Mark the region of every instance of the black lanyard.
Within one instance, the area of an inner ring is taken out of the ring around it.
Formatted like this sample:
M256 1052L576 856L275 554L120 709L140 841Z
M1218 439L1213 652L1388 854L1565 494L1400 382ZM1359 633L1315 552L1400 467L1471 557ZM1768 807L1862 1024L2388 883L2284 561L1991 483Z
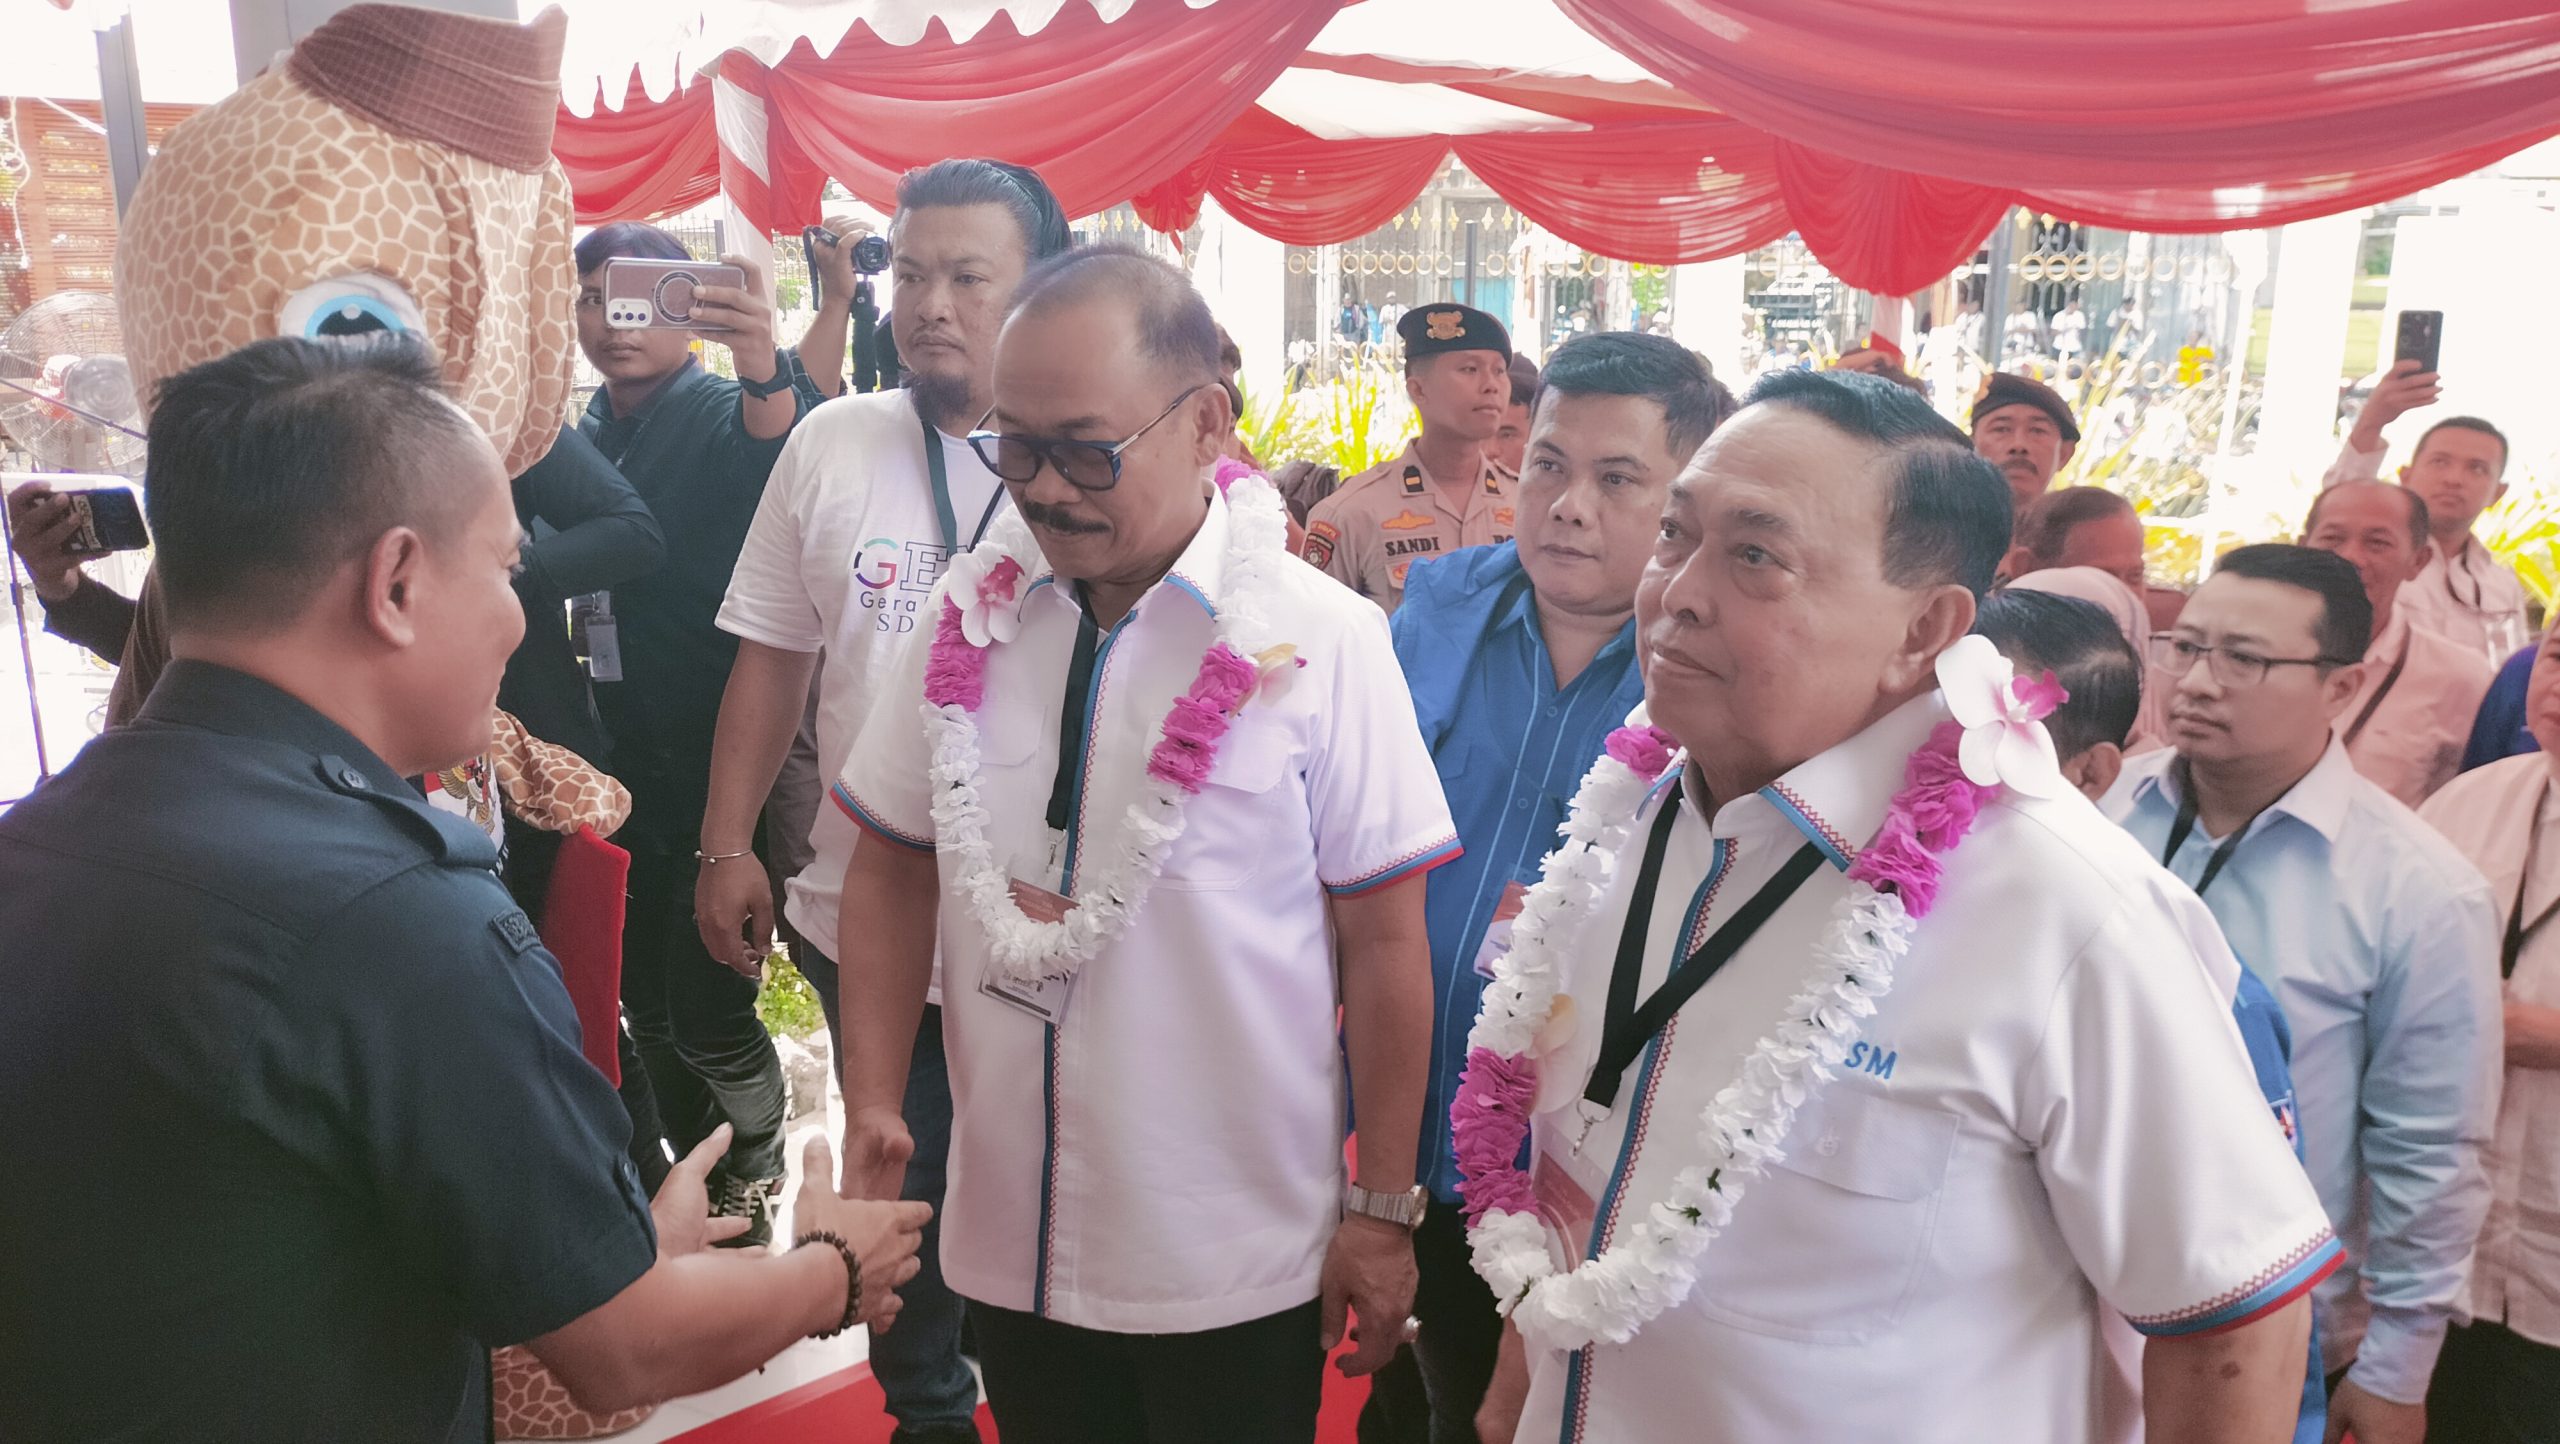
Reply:
M2391 668L2354 720L2344 735L2344 745L2352 746L2401 677L2409 658L2413 637L2412 632L2404 631L2403 643Z
M2164 867L2170 866L2174 857L2183 846L2197 824L2199 807L2192 775L2181 760L2178 766L2181 799L2173 826L2162 852L2161 861ZM2213 852L2192 889L2201 898L2230 859L2254 822L2253 818L2237 827Z
M1055 832L1065 833L1073 817L1076 791L1075 782L1083 757L1088 724L1087 705L1098 654L1100 631L1083 593L1083 584L1077 581L1075 596L1080 615L1063 700L1059 754L1047 816L1048 826Z
M2468 541L2458 556L2444 558L2444 582L2447 595L2456 605L2475 612L2485 610L2485 585L2477 575L2471 572L2467 564L2469 545ZM2453 583L2453 575L2458 568L2472 583L2472 596L2467 600L2461 597Z
M2512 978L2523 944L2560 911L2559 895L2528 923L2522 916L2527 883L2530 879L2545 807L2553 784L2545 780L2531 818L2522 863L2501 946L2501 970L2503 978Z
M1625 1069L1665 1025L1822 865L1824 854L1810 843L1800 849L1737 912L1676 967L1655 992L1637 1007L1636 997L1655 897L1670 835L1683 799L1677 782L1654 823L1631 897L1610 981L1598 1058L1583 1098L1604 1110L1613 1107Z
M950 490L942 435L934 425L920 414L931 493L947 555L952 555L966 549L957 534L956 513ZM975 531L965 546L972 547L983 538L996 510L1008 493L1000 480L984 509Z

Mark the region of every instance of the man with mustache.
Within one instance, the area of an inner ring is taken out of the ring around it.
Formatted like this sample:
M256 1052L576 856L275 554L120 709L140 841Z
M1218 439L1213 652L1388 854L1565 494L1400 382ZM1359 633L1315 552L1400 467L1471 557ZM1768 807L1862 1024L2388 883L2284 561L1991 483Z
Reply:
M2413 808L2454 776L2493 673L2480 653L2418 626L2405 602L2430 558L2431 515L2416 489L2364 480L2335 486L2316 497L2304 526L2303 543L2339 555L2356 567L2373 616L2371 643L2364 658L2363 683L2341 725L2343 744L2358 771Z
M1443 302L1406 311L1397 326L1404 348L1406 388L1421 428L1400 454L1344 483L1310 512L1302 555L1391 614L1400 603L1408 570L1416 560L1508 539L1513 534L1515 477L1489 455L1511 401L1510 340L1499 320L1471 307Z
M2354 765L2337 730L2363 688L2372 623L2368 586L2344 559L2309 547L2259 545L2228 552L2152 652L2155 684L2168 690L2172 748L2132 759L2107 805L2137 842L2201 894L2240 960L2275 991L2290 1026L2306 1168L2350 1255L2315 1295L2333 1388L2328 1438L2351 1432L2361 1444L2418 1444L2425 1432L2425 1394L2491 1194L2480 1154L2493 1129L2500 1072L2500 1016L2490 896L2478 870Z
M1536 1030L1528 1179L1543 1237L1531 1262L1496 1235L1476 1255L1519 1284L1504 1379L1487 1399L1484 1437L1642 1444L1884 1438L2080 1441L2286 1440L2301 1390L2309 1309L2298 1293L2337 1256L2326 1220L2258 1092L2213 976L2234 968L2201 908L2064 782L2039 725L2021 722L1970 822L1888 809L1911 782L1948 777L1951 705L2009 738L1997 653L1967 632L2008 539L2008 490L1922 398L1880 377L1802 372L1767 376L1675 480L1634 605L1649 721L1685 750L1642 741L1612 755L1638 782L1624 812L1578 819L1602 853L1557 860L1584 919L1517 939L1487 997L1479 1060L1514 1026ZM1788 1075L1792 1015L1826 1029L1843 1053L1827 1082ZM1870 941L1891 959L1891 987L1866 1009L1790 1001L1874 975ZM2115 1313L2148 1334L2140 1401L2101 1336ZM1725 1110L1746 1075L1797 1099L1792 1122ZM1493 1010L1529 993L1523 948L1570 1007L1501 1021ZM1921 846L1944 864L1925 889L1907 860ZM1895 947L1875 907L1915 917ZM1916 841L1946 825L1962 827L1961 844ZM1708 1174L1734 1188L1717 1213ZM1593 793L1629 794L1604 772ZM1555 1274L1551 1250L1582 1261Z
M2530 640L2524 588L2512 570L2482 547L2473 529L2482 513L2505 495L2509 447L2505 435L2489 421L2468 415L2436 419L2423 433L2397 480L2425 499L2435 548L2424 569L2402 589L2411 622L2479 653L2495 667ZM2406 412L2433 404L2441 394L2441 377L2405 359L2377 384L2324 480L2324 486L2379 478L2388 446L2384 430Z
M2026 376L2000 372L1992 374L1971 412L1972 440L1975 451L1998 467L2011 490L2014 516L2024 517L2031 506L2047 492L2059 470L2073 458L2081 433L2067 403L2049 387Z
M1658 533L1663 497L1673 477L1736 403L1695 356L1668 339L1627 332L1572 338L1553 357L1526 444L1518 539L1418 565L1392 625L1398 654L1466 851L1457 862L1434 873L1426 893L1435 986L1435 1043L1420 1167L1434 1198L1416 1238L1421 1332L1413 1347L1427 1402L1427 1427L1403 1427L1396 1437L1469 1442L1502 1327L1492 1297L1470 1266L1448 1121L1490 957L1504 948L1525 887L1536 880L1578 778L1642 696L1632 620L1636 585ZM1393 1412L1374 1392L1370 1415Z
M838 398L813 410L783 449L738 559L718 621L739 639L715 734L693 908L703 947L717 960L751 977L771 947L775 919L771 885L754 855L758 816L794 739L814 677L818 690L818 776L841 775L866 711L898 651L932 629L926 602L950 557L974 544L1005 505L1004 489L962 437L990 408L995 336L1015 285L1031 263L1064 249L1071 239L1063 212L1035 172L983 159L952 159L906 173L890 228L892 323L908 377L906 390ZM974 1440L977 1384L959 1350L962 1303L941 1284L935 1232L929 1229L899 1328L875 1341L871 1356L901 1441ZM788 884L787 918L797 934L792 958L817 992L840 1060L837 898L859 831L843 809L821 804L809 837L811 860ZM903 1103L918 1149L908 1168L904 1197L940 1206L951 1107L937 1000L928 1000Z
M1353 1375L1375 1371L1411 1333L1417 1141L1431 1022L1422 876L1459 849L1379 612L1289 555L1279 497L1260 477L1214 483L1232 428L1209 309L1179 271L1133 250L1089 246L1046 261L1022 281L995 348L993 415L970 439L1017 506L945 578L932 603L935 634L895 662L836 794L867 834L852 854L841 898L847 1183L862 1196L893 1197L915 1144L902 1099L938 940L954 1121L941 1262L950 1287L969 1300L990 1402L1008 1441L1310 1441L1326 1354L1357 1314ZM1345 1088L1358 1098L1358 1170L1344 1187Z

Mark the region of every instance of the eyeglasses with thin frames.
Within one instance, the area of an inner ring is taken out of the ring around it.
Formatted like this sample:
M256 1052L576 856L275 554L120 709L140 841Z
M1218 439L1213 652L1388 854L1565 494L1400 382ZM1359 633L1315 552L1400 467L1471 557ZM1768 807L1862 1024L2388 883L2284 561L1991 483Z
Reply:
M981 460L1002 482L1026 484L1035 478L1043 461L1070 485L1087 492L1110 491L1121 479L1122 454L1201 390L1216 383L1202 381L1183 391L1152 420L1118 444L1065 438L1024 437L974 428L965 439ZM979 422L981 429L993 414L992 408Z
M2147 655L2150 664L2169 678L2184 678L2199 659L2208 659L2212 677L2226 687L2249 688L2264 682L2273 668L2294 666L2329 667L2349 665L2353 662L2323 655L2301 658L2271 658L2228 646L2208 646L2168 633L2154 633L2148 638Z

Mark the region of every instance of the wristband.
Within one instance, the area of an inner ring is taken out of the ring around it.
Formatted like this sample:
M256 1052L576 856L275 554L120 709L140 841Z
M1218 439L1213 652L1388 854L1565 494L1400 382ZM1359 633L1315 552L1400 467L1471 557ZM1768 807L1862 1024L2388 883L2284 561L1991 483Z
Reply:
M840 1255L847 1273L846 1301L843 1315L835 1326L814 1333L811 1338L830 1339L850 1329L861 1317L862 1284L860 1263L854 1252L841 1236L826 1230L812 1230L799 1234L794 1243L795 1249L816 1242L832 1245Z
M697 849L694 855L698 863L706 865L753 856L752 850L714 854Z
M765 382L752 381L742 376L735 378L737 383L746 394L761 401L793 388L795 380L795 365L792 357L777 347L775 354L776 367L774 376Z

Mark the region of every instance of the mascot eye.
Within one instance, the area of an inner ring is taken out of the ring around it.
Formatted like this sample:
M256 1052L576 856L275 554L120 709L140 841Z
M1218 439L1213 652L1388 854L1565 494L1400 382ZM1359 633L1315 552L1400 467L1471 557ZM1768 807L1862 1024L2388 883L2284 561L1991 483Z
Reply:
M289 297L279 311L276 328L279 335L305 337L351 336L377 332L417 332L423 329L422 317L414 300L399 283L377 273L360 272L331 278L306 287Z

